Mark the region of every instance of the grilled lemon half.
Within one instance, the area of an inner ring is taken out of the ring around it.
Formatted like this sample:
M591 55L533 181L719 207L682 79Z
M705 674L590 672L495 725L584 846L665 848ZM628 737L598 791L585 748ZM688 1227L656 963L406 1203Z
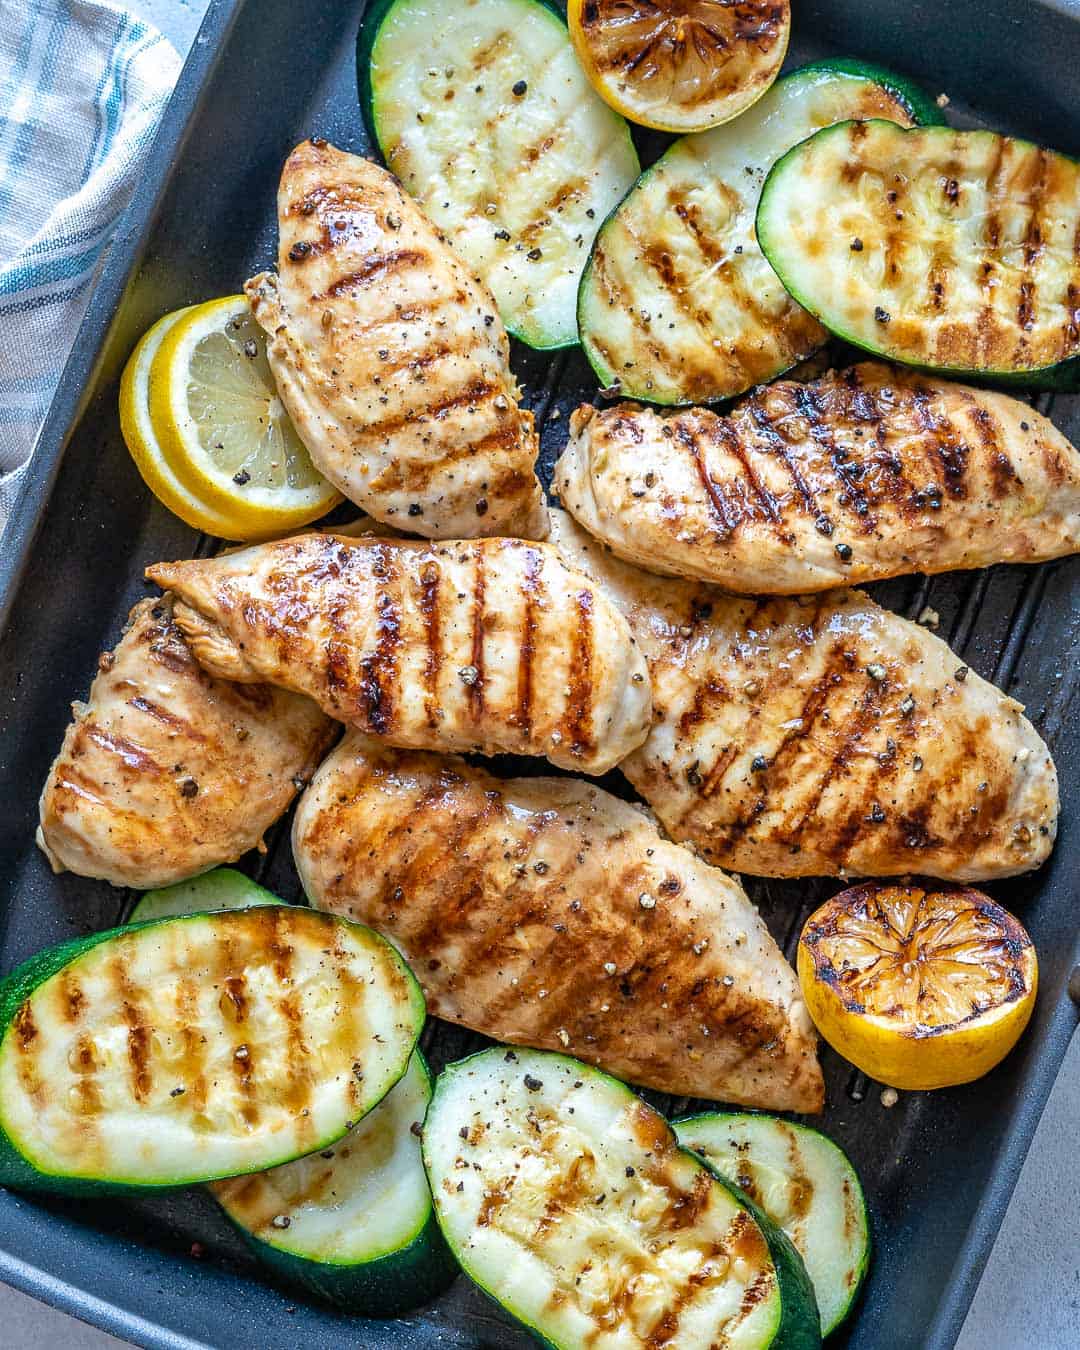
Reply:
M808 1009L824 1040L874 1080L902 1090L922 1090L952 1086L976 1080L998 1064L1013 1047L1031 1018L1039 971L1034 945L1020 921L983 893L972 888L866 883L841 892L816 911L806 922L798 945L797 968Z
M700 131L733 119L760 98L776 79L788 46L791 18L789 0L744 0L736 5L727 0L568 0L567 19L573 44L588 78L600 96L625 117L648 127L679 133Z

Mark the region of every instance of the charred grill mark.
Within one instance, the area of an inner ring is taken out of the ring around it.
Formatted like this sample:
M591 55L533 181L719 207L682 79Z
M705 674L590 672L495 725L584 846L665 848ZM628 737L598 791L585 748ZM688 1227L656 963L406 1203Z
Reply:
M713 707L730 698L730 692L725 684L717 678L712 677L698 682L694 690L694 695L689 707L683 711L677 724L677 735L680 740L685 739L699 727Z
M409 424L432 419L440 422L449 413L461 407L471 408L499 392L499 385L481 377L475 377L463 388L454 393L449 393L441 399L422 408L410 408L406 413L400 413L371 424L369 431L378 433L387 438Z
M994 495L999 500L1011 494L1021 481L1020 477L1005 448L1005 438L1000 435L1001 428L995 417L982 404L972 408L971 416L983 446Z
M524 571L522 582L523 610L519 646L516 709L513 719L525 738L531 737L532 727L533 669L536 637L538 596L541 590L541 574L543 566L543 557L537 549L525 550Z
M130 707L150 717L161 724L192 740L205 741L205 736L188 720L162 707L139 694L127 701Z
M351 272L335 281L324 292L311 296L312 303L319 303L367 286L372 281L381 278L410 266L419 266L428 261L428 255L421 250L405 249L386 253L369 255ZM311 253L321 253L336 246L336 241L317 241L311 248Z
M577 177L557 183L554 189L542 203L535 208L532 220L518 232L519 242L530 243L534 242L550 222L549 217L551 213L560 211L566 203L582 196L588 186L585 178Z
M522 442L527 443L527 435L515 409L493 429L478 440L464 438L458 443L447 446L443 454L436 460L416 466L415 479L406 474L405 481L407 487L413 483L421 489L430 485L434 475L463 460L487 456L498 451L510 453ZM489 496L497 495L491 490Z
M968 451L955 425L945 412L939 416L933 409L933 393L920 384L911 390L911 402L922 439L921 447L933 478L940 467L948 494L958 501L967 496L966 474ZM916 493L908 504L920 510L922 504Z
M146 1024L142 1010L135 1004L125 1001L123 1007L124 1016L128 1025L127 1052L132 1071L132 1091L136 1101L143 1102L149 1097L153 1084L153 1078L150 1060L150 1027Z
M507 30L502 30L496 34L483 46L479 48L472 54L471 63L474 73L479 73L486 69L507 47L511 40L511 36Z
M720 522L720 532L726 536L734 532L741 522L741 514L736 506L730 515L725 495L711 477L696 437L683 418L674 421L675 439L686 451L694 466L703 488L710 508Z
M707 773L703 775L700 790L700 796L707 800L718 791L738 753L738 747L733 743L725 748L718 757Z
M473 676L468 686L468 700L471 714L476 721L484 714L486 673L485 666L485 627L486 611L485 594L486 582L484 554L482 549L477 548L473 550L474 569L471 652L470 659Z
M1046 150L1038 147L1033 158L1027 155L1025 165L1029 167L1027 190L1030 200L1030 213L1023 241L1023 263L1028 272L1027 276L1020 274L1017 305L1017 322L1023 332L1030 332L1034 328L1037 284L1035 278L1036 265L1044 250L1044 237L1042 213L1047 197L1047 180L1051 160Z
M587 590L580 590L574 598L577 609L577 623L575 627L568 679L569 691L564 715L561 720L563 734L569 741L572 754L583 755L591 752L595 745L592 724L594 689L594 627L593 594Z
M864 533L872 532L877 523L877 519L852 467L847 463L847 454L836 444L830 427L828 414L822 403L818 390L812 385L797 385L793 386L797 408L808 422L811 435L827 459L844 495L851 501Z
M482 1227L490 1226L510 1198L516 1178L512 1173L505 1177L495 1186L485 1190L477 1219L477 1226Z
M182 977L177 985L177 1023L182 1044L177 1085L184 1086L186 1094L184 1101L189 1104L193 1113L197 1115L204 1112L207 1104L206 1057L206 1040L197 1029L200 1021L199 1012L198 986L192 978Z
M398 651L401 641L401 609L393 593L400 580L400 569L394 549L378 543L373 548L373 572L385 588L376 595L376 646L374 652L366 654L361 660L359 691L366 725L377 734L385 735L392 729L395 719L398 676Z
M70 967L65 967L58 976L58 990L63 1016L70 1025L78 1022L86 1005L86 997L79 985L75 974Z
M803 476L796 459L789 451L789 447L785 438L776 428L759 398L755 395L748 399L743 406L749 414L764 440L783 462L789 474L806 511L815 518L820 514L816 498Z
M244 1042L234 1047L231 1057L231 1066L241 1098L240 1114L246 1125L253 1127L258 1124L260 1116L258 1104L255 1098L257 1092L252 1047Z
M17 1047L21 1053L25 1054L30 1051L34 1041L38 1035L38 1030L29 998L19 1006L13 1021L13 1026L15 1033Z
M749 452L743 444L738 427L729 418L720 418L714 425L724 446L741 464L745 480L749 486L763 518L776 525L782 521L782 513L777 501L752 465ZM781 532L781 538L789 542L792 536L787 532Z
M77 754L80 742L85 738L108 754L114 756L129 772L153 778L161 777L165 771L149 752L118 733L111 733L99 723L87 719L80 723L76 735L73 749Z
M425 687L425 711L428 724L433 730L438 724L438 686L442 660L440 592L441 571L437 563L429 560L421 568L419 605L425 634L426 654L423 675Z

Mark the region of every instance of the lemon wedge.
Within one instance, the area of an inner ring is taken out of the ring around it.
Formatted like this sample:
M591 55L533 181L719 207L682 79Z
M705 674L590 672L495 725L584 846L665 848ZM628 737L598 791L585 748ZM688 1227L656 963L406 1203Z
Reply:
M788 45L791 19L789 0L749 0L733 5L730 0L568 0L567 19L573 45L587 77L600 96L625 117L644 126L679 133L700 131L735 118L764 94L778 76Z
M269 537L314 521L342 499L337 491L314 467L279 398L266 356L265 335L251 314L246 296L231 296L193 306L169 318L149 359L148 414L163 461L190 501L215 514L227 527L214 532L243 541Z
M982 892L971 888L868 883L843 891L808 918L798 946L797 967L804 998L819 1032L832 1047L875 1080L898 1089L921 1090L959 1085L983 1076L1010 1052L1031 1018L1039 975L1035 947L1020 921Z

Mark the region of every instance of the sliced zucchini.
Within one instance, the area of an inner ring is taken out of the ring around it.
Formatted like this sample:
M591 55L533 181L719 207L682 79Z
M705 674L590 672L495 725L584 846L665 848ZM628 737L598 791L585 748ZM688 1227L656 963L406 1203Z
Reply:
M802 1257L816 1292L823 1336L828 1335L849 1315L869 1265L870 1237L866 1206L859 1178L846 1155L837 1145L816 1130L768 1115L741 1113L707 1113L675 1122L674 1128L680 1143L703 1157L715 1170L735 1184L790 1238Z
M721 1344L732 1349L819 1346L819 1321L811 1285L795 1248L765 1218L756 1219L744 1198L680 1145L667 1122L619 1081L562 1054L495 1048L449 1066L439 1078L424 1126L423 1151L439 1223L462 1268L511 1315L557 1350L650 1346L702 1350Z
M369 1316L394 1316L428 1301L447 1287L459 1272L434 1218L431 1196L421 1158L419 1133L432 1093L432 1080L426 1063L417 1049L403 1078L352 1132L328 1149L262 1173L215 1182L210 1189L257 1256L277 1278L353 1312Z
M364 17L358 51L360 91L365 115L387 164L457 250L492 290L506 329L534 348L556 348L577 343L576 298L579 279L599 224L636 178L640 166L626 123L593 91L576 59L562 15L539 0L382 0Z
M279 905L285 902L235 868L219 867L193 878L166 887L144 892L127 920L130 924L176 916L225 909L240 909L258 905Z
M759 192L770 166L793 145L833 122L853 118L891 118L905 125L939 115L931 102L892 73L846 60L812 65L784 78L732 124L679 139L640 179L600 228L582 278L577 306L582 345L600 381L628 396L667 405L725 399L776 376L816 350L826 338L825 330L790 298L756 244L754 221Z
M763 189L757 219L760 244L787 289L831 331L855 345L888 359L960 377L1005 376L1033 388L1059 388L1080 374L1080 362L1063 370L1080 352L1080 163L1028 143L988 132L930 128L905 131L886 121L835 125L794 148L774 166Z
M260 906L115 929L63 944L31 958L0 983L0 1185L88 1195L130 1187L178 1186L263 1169L330 1145L378 1103L405 1071L424 1020L424 997L406 964L391 946L368 928L299 907Z

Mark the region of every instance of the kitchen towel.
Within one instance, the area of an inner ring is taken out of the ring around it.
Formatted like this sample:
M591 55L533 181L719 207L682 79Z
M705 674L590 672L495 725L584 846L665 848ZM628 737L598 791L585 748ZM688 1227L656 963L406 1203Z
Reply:
M132 189L180 68L174 48L149 25L96 0L0 0L0 531L14 503L22 468L30 455L85 308L104 253Z

